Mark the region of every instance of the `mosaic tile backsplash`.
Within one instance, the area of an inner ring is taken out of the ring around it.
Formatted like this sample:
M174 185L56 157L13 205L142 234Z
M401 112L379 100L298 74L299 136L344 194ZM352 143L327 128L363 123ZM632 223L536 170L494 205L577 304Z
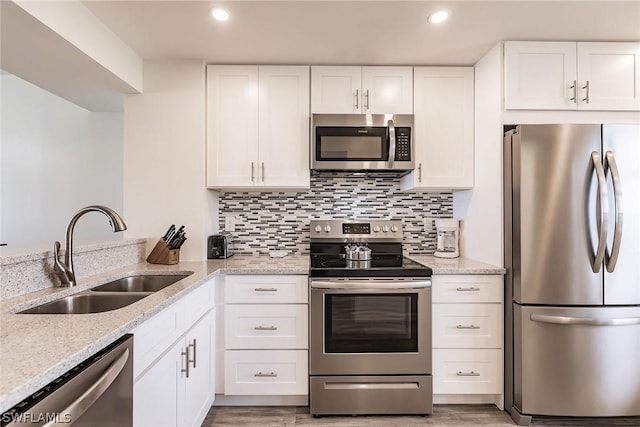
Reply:
M265 254L275 250L284 250L290 253L309 254L310 219L394 219L403 221L404 243L403 247L406 254L433 254L436 244L436 232L425 227L425 218L451 218L453 213L453 196L451 192L428 193L407 193L399 191L399 177L380 174L372 176L358 177L348 174L332 173L312 174L310 190L304 193L274 192L228 192L219 194L220 230L225 231L225 219L233 216L235 221L235 231L231 231L231 249L238 254Z

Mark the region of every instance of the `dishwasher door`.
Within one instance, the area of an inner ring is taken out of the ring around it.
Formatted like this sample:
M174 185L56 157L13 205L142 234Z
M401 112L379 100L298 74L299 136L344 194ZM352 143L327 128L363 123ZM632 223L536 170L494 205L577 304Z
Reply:
M133 427L133 335L126 335L61 376L8 411L1 415L0 420L2 426L42 426L51 427L60 425L78 427Z

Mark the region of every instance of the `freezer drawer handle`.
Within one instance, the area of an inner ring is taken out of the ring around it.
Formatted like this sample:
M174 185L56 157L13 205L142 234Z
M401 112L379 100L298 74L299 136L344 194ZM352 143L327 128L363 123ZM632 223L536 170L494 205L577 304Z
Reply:
M254 377L277 377L277 374L273 372L267 373L257 372L259 373L254 374Z
M94 384L90 387L79 397L66 408L59 413L61 414L69 414L69 419L75 421L100 398L122 371L130 355L129 349L125 349L123 353L113 362ZM52 421L43 425L43 427L53 427L68 426L70 423Z
M467 372L458 371L456 375L462 377L479 377L481 373L477 373L473 371Z
M608 248L605 254L605 261L607 272L613 272L617 262L620 250L623 225L622 191L621 180L614 154L610 151L607 151L605 157L605 173L610 170L613 184L615 207L615 223L614 234L611 252L609 253Z
M533 313L530 317L531 321L546 323L572 325L603 326L619 326L640 325L640 317L636 318L612 318L608 319L588 318L561 316L557 316L537 314Z
M594 151L591 155L591 159L596 173L599 193L599 202L598 229L599 237L597 250L595 254L592 269L594 273L598 273L602 265L605 255L607 241L609 208L606 178L600 155L598 152Z
M480 291L480 288L472 287L466 288L458 287L456 290L456 291L461 292L475 292Z
M468 325L462 325L460 324L455 327L458 329L466 329L475 330L480 329L480 326L472 325L474 324Z

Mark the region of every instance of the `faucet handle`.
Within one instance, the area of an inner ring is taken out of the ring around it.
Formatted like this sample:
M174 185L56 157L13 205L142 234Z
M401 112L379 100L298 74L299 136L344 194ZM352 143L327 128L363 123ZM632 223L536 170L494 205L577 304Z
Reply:
M60 281L62 286L73 286L75 283L75 279L74 275L70 269L64 264L60 260L60 251L61 245L59 241L54 241L54 272Z

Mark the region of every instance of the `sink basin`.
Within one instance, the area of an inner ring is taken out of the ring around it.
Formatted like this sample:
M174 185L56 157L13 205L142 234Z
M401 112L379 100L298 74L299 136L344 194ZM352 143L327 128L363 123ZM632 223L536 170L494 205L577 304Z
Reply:
M89 294L81 293L43 304L33 308L22 311L19 313L32 314L76 314L97 313L114 310L131 304L149 295L150 294Z
M144 275L130 276L115 280L111 282L93 288L92 291L103 292L155 292L160 290L190 275L191 273L187 274L169 275Z

